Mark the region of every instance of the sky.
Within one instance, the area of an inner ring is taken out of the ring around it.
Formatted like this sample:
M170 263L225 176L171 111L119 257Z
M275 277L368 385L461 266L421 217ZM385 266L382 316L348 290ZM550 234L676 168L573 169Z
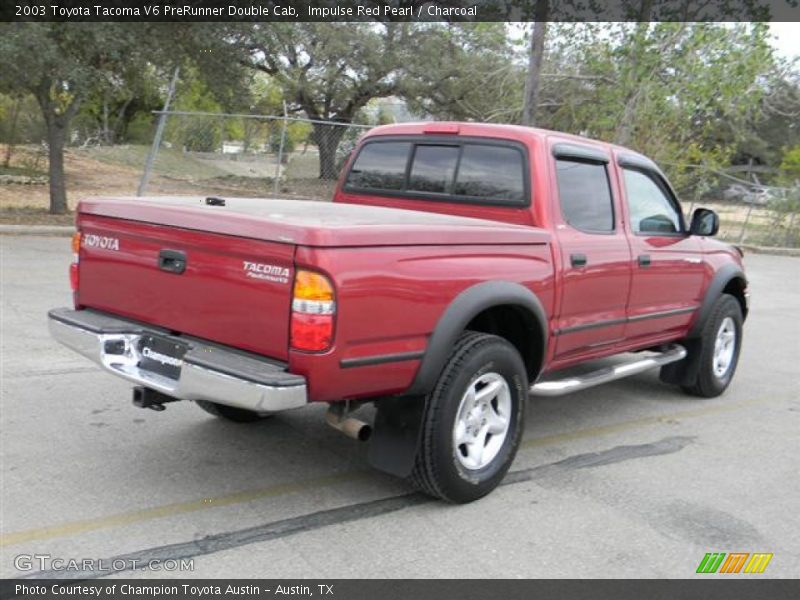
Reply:
M773 44L777 51L783 56L787 58L795 58L800 57L800 23L794 22L782 22L778 23L770 23L770 29L774 37Z

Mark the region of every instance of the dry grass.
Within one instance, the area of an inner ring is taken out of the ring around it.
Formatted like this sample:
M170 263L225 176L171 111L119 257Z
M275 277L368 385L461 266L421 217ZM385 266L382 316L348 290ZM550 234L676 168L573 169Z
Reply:
M179 152L166 150L160 153L147 190L148 195L206 195L264 197L281 197L328 200L332 197L334 182L322 181L312 177L282 182L278 194L274 193L273 180L269 177L256 177L233 174L212 161L193 158ZM65 154L65 170L69 209L74 210L80 198L92 196L118 196L135 195L142 174L147 148L140 146L117 146L110 148L68 149ZM0 185L0 223L13 224L70 224L74 218L70 215L55 216L47 214L49 203L49 189L47 185L9 185ZM36 172L46 170L38 149L17 148L12 166L16 168L28 168L37 159Z

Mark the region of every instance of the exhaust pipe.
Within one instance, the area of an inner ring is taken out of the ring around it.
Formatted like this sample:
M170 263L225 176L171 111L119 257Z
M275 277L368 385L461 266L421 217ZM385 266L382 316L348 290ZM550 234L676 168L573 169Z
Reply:
M333 407L326 412L326 421L331 427L341 432L352 439L360 441L366 441L370 438L372 431L372 427L368 424L358 419L350 417L346 417L333 411Z

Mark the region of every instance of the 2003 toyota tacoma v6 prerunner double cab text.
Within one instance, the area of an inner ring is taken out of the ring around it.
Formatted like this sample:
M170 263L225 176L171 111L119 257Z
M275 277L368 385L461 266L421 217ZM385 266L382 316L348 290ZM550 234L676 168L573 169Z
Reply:
M159 410L175 399L190 400L219 417L243 423L314 402L329 403L328 422L354 438L370 438L369 461L379 469L409 479L424 492L452 502L469 502L497 487L519 448L528 394L559 395L660 366L662 380L703 398L719 395L729 385L737 365L749 291L739 249L710 239L719 227L714 212L697 208L688 227L670 184L654 162L628 149L569 135L515 126L439 122L380 126L364 136L344 168L332 202L233 198L108 198L83 200L79 205L70 276L75 308L52 309L48 319L53 337L134 384L134 404ZM561 369L614 354L623 358L581 376L558 377ZM372 426L350 415L367 402L376 405Z

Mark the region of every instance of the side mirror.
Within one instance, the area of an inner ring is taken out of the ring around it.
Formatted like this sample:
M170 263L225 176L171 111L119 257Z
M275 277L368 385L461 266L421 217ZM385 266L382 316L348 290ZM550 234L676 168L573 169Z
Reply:
M699 208L693 212L690 228L690 234L698 236L712 236L716 235L719 229L719 217L715 212L709 209Z

